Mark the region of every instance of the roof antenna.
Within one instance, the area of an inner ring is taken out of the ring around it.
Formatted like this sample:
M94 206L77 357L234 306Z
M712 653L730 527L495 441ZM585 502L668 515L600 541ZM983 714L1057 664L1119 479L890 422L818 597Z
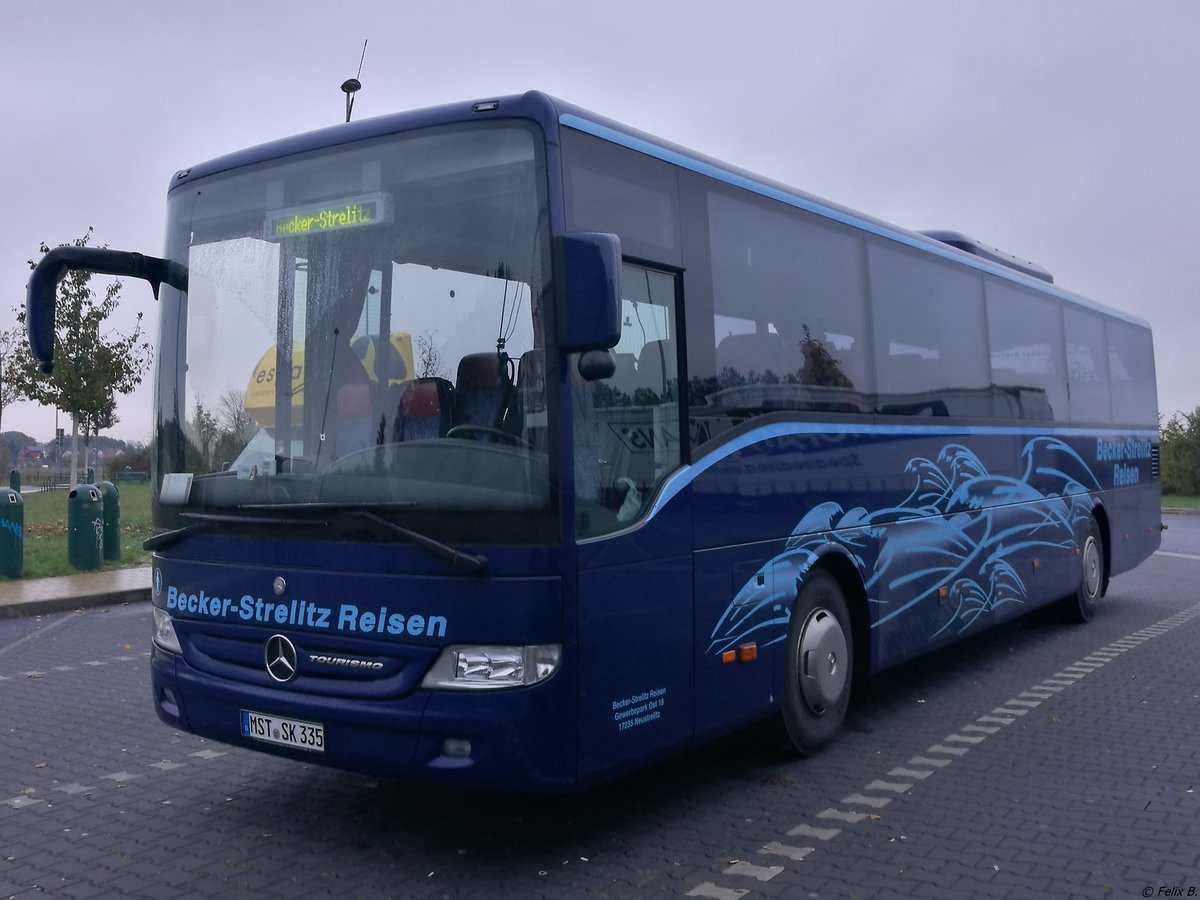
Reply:
M361 73L363 62L367 45L367 40L365 39L359 66L356 77L347 80L341 85L341 89L346 95L346 122L350 123L354 100L354 94L363 87L358 77Z

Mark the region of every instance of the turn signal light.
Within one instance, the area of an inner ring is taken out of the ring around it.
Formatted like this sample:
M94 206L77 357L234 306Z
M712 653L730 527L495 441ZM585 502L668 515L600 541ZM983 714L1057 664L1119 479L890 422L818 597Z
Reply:
M757 645L754 641L737 646L737 648L726 650L721 653L721 663L726 664L737 662L749 662L757 659Z

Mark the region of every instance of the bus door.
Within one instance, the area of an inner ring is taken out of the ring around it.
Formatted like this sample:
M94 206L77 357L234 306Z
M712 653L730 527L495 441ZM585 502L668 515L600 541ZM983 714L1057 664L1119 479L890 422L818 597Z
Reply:
M657 489L682 461L678 315L680 280L677 273L626 262L621 274L623 336L614 350L617 365L611 378L585 383L572 368L575 489L575 531L579 543L578 606L581 776L623 769L692 740L693 615L690 512L686 491L650 514Z

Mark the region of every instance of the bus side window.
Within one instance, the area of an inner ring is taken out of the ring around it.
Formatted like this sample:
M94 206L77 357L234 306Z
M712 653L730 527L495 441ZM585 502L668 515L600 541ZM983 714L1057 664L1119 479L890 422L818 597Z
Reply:
M984 281L981 274L952 265L890 241L871 240L868 249L878 394L875 406L882 415L989 418L994 414L984 301Z
M1019 412L1024 419L1068 421L1068 393L1062 317L1059 303L1036 292L990 276L986 281L987 322L990 350L992 386L1004 389L1014 389L1022 400ZM1008 409L997 403L993 413L999 417Z
M711 266L711 298L703 290L689 293L687 314L690 436L694 450L755 416L794 412L810 419L823 414L864 414L873 411L873 380L863 236L859 232L811 213L719 185L697 184L693 201L707 213L707 260ZM703 283L704 254L697 248L694 269Z

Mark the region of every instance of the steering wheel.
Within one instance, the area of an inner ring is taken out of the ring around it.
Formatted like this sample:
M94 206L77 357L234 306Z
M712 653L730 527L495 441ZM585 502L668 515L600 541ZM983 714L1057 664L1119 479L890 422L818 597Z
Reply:
M449 429L445 436L450 438L472 433L485 435L493 439L532 449L532 445L522 437L493 427L470 424L462 424Z

